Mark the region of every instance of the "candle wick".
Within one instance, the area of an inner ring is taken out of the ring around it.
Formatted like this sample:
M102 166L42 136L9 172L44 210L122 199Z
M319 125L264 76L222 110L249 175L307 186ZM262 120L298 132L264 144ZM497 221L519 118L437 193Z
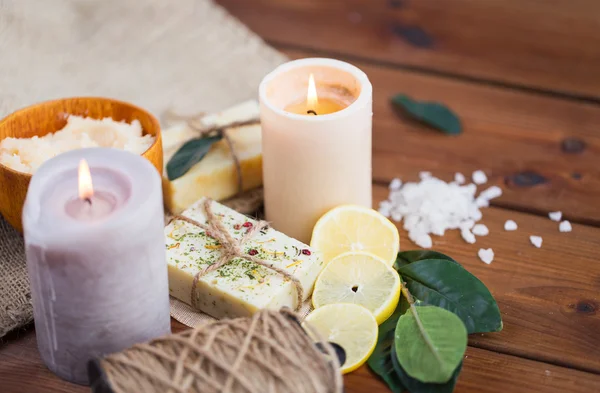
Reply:
M310 114L317 115L316 111L315 111L311 109L312 110L308 110L307 113L308 114Z
M88 203L90 206L92 203L91 198L85 198L84 201Z

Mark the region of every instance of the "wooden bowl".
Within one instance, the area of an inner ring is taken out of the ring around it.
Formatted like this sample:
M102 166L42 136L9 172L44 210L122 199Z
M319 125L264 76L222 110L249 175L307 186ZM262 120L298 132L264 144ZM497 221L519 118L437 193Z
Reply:
M156 118L148 112L131 104L107 98L91 97L75 97L43 102L17 111L0 121L0 140L9 137L26 138L36 136L41 136L58 131L66 125L67 115L76 115L98 119L109 117L116 121L125 121L129 123L134 120L139 120L143 129L143 133L155 136L155 142L141 155L152 163L161 174L163 169L163 158L160 125ZM0 213L13 227L22 232L21 215L29 183L32 175L27 173L19 172L0 164Z

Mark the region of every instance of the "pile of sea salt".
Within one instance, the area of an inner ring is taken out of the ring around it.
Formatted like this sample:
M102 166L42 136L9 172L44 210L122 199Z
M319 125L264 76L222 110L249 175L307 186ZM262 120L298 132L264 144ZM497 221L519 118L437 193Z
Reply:
M394 179L390 185L390 194L388 200L381 202L379 208L379 212L397 222L402 221L404 229L408 231L409 238L419 246L423 248L432 248L432 235L443 236L447 230L459 229L463 239L470 244L476 243L475 236L484 236L489 233L488 229L484 224L475 224L482 219L481 209L489 206L489 201L502 195L502 190L496 186L492 186L477 194L477 184L464 184L465 178L462 174L456 173L454 181L448 183L433 176L428 172L420 172L420 182L407 183L403 185L400 179ZM483 184L488 181L483 171L476 171L472 177L474 183Z

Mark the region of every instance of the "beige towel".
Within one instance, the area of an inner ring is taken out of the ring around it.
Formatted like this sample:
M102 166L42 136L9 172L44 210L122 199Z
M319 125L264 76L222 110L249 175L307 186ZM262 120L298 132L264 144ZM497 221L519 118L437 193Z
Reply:
M101 0L0 0L0 118L19 108L41 101L68 96L90 95L111 97L132 102L148 109L160 117L168 108L182 114L217 111L256 96L258 85L263 76L286 59L210 0ZM32 313L21 238L2 220L0 227L0 337L10 330L31 322Z

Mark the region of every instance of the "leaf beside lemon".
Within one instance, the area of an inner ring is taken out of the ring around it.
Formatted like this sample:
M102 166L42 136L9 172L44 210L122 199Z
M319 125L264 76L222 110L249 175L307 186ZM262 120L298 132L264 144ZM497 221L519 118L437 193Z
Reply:
M349 303L361 305L373 313L378 324L383 323L394 311L398 303L401 287L399 275L386 261L373 254L362 252L348 252L335 257L323 270L316 281L312 299L313 305L316 309L330 304Z
M315 310L308 315L302 325L309 333L313 327L324 340L338 344L345 350L346 360L340 369L343 374L353 371L365 363L374 350L378 335L378 325L372 313L364 307L354 304L330 304Z
M311 247L322 253L325 263L327 263L340 254L351 251L365 251L376 255L392 265L396 259L399 248L399 234L395 225L385 217L373 209L352 205L343 205L332 209L320 218L314 227L311 242Z

